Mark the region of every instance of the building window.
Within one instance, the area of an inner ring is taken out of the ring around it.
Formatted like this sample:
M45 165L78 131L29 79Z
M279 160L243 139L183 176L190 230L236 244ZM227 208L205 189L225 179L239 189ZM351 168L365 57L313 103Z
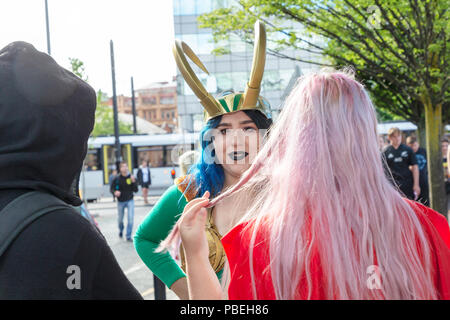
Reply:
M208 33L197 34L197 40L198 54L211 54L211 52L214 48L213 37L212 39L212 34Z
M282 81L280 78L280 74L278 70L269 70L264 73L264 75L262 83L262 89L265 91L275 91L280 90L280 85Z
M203 0L197 0L196 2L197 7L196 8L196 14L199 15L206 13L208 13L212 11L212 5L211 1Z
M246 43L240 39L237 35L233 34L231 34L230 37L230 49L232 53L246 52Z
M282 90L284 91L287 87L294 73L294 70L290 69L285 69L287 70L280 70L280 90Z
M172 97L161 97L160 100L160 104L164 105L168 105L176 103L175 102L173 95Z
M217 88L217 93L220 93L228 90L233 89L232 76L232 74L228 72L226 73L220 73L216 74Z
M89 149L86 156L85 161L85 168L87 171L91 171L100 170L102 169L101 164L102 163L98 161L100 149Z
M221 8L226 8L230 6L230 0L212 0L212 9L215 10Z
M173 12L175 16L176 16L180 15L181 9L181 0L173 0Z
M151 105L155 105L156 103L156 98L154 97L143 97L142 99L142 103L144 104Z
M241 91L245 90L248 80L248 73L246 72L233 72L232 75L233 86L231 87L236 91ZM266 71L264 74L263 80L263 82L266 74Z
M178 8L179 14L180 15L196 15L196 0L181 0Z
M145 160L149 161L152 167L159 167L164 166L164 157L163 146L150 146L146 147L138 147L137 150L138 155L139 163L143 160L145 159Z
M195 53L197 53L199 52L198 43L198 35L196 34L183 34L181 35L177 35L176 38L180 39L186 43Z

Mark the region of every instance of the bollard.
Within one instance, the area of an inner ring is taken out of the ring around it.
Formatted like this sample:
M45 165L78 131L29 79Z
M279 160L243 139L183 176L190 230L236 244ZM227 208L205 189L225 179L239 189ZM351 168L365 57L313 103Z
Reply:
M165 284L155 275L153 275L154 281L154 292L155 300L166 300Z

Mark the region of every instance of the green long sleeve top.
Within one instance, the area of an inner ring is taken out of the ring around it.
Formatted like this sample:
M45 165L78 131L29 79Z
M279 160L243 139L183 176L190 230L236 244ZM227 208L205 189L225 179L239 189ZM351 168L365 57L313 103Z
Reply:
M169 252L154 253L154 251L158 246L161 241L165 239L181 215L187 202L181 192L176 185L169 187L152 209L147 215L144 220L139 226L134 237L134 243L136 250L140 257L146 265L169 289L175 281L186 276L183 271L172 257Z
M187 202L186 199L176 185L168 188L145 218L143 222L139 225L134 238L134 245L140 257L146 265L169 289L175 281L187 275L172 257L169 252L155 253L154 251L158 246L160 242L166 238L181 215ZM216 273L220 280L223 270L223 268Z

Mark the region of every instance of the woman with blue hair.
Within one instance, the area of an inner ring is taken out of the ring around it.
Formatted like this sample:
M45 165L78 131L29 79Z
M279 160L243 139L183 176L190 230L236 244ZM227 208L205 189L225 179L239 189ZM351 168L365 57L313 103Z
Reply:
M200 134L201 150L197 163L191 167L187 175L176 179L175 184L164 193L138 228L134 240L135 247L140 257L153 273L182 299L188 299L188 291L185 270L183 249L180 250L181 268L169 252L158 252L157 248L170 232L180 217L186 204L191 200L202 196L207 192L214 197L235 184L240 178L243 172L248 169L256 156L265 133L272 123L269 104L259 93L264 70L266 50L266 38L264 26L258 21L255 25L255 49L250 79L244 92L228 91L216 98L207 92L189 65L186 55L203 71L208 72L196 55L183 41L175 40L174 53L177 64L185 80L199 99L205 110L205 125ZM220 279L226 258L220 239L233 227L234 222L240 219L239 214L233 207L233 201L228 201L209 209L207 223L205 231L208 239L211 265Z

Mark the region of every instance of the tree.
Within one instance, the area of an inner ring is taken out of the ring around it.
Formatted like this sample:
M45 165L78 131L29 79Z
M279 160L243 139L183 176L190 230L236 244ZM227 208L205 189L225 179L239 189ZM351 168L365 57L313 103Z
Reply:
M94 128L91 134L93 137L109 135L114 135L114 118L113 109L107 104L108 96L100 90L98 90L97 95L97 106L95 116L95 123ZM122 134L132 134L133 132L132 126L123 122L119 120L119 132Z
M448 2L444 0L276 0L239 0L235 6L218 9L199 17L200 27L212 28L215 42L228 38L233 33L251 44L253 23L258 19L264 21L267 27L269 46L268 53L280 57L323 66L341 67L350 65L354 67L358 78L364 82L378 108L388 114L398 116L416 124L421 132L425 131L429 175L431 204L432 208L447 215L441 155L440 137L443 131L443 124L450 121L449 100L449 49L447 42L449 23ZM303 56L293 56L285 53L288 48L304 54L314 55L323 59L308 59ZM215 53L227 53L225 48L217 48ZM290 25L285 22L295 23Z
M105 93L98 89L97 94L97 105L95 115L95 124L91 136L95 137L103 135L114 135L114 117L113 110L107 103L108 98ZM88 78L85 71L84 63L80 60L76 58L69 58L70 63L71 67L73 73L84 81L88 82ZM123 122L119 120L119 132L122 134L133 134L132 126Z
M87 82L88 82L88 78L85 72L85 70L84 63L80 60L76 58L70 58L69 56L69 60L71 65L72 72L77 76L83 80Z

